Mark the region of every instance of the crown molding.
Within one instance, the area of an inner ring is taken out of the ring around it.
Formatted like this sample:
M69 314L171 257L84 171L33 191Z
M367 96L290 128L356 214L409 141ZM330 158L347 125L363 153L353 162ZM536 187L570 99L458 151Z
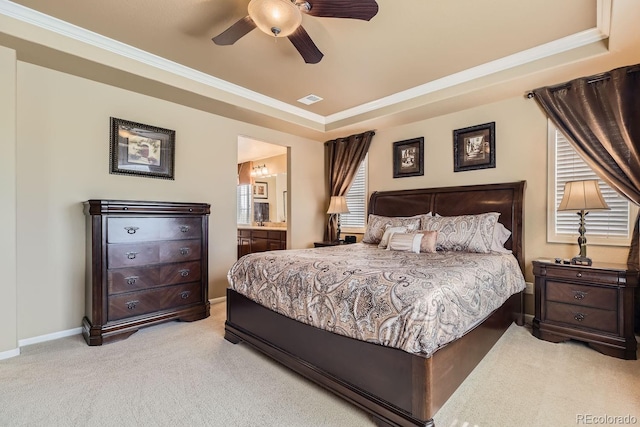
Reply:
M122 56L167 72L205 85L258 103L323 125L325 124L324 116L316 114L245 88L142 50L77 26L53 17L6 0L0 0L0 13L7 16L106 51Z
M612 0L597 0L597 27L578 33L493 61L454 74L336 113L326 116L316 114L215 77L109 38L7 0L0 0L0 13L7 16L98 48L225 92L324 126L376 110L394 105L493 74L574 49L607 39L610 31Z

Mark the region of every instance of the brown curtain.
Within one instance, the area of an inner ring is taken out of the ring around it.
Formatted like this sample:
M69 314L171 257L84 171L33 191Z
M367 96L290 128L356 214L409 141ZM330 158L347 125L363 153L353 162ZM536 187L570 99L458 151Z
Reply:
M640 65L616 68L610 72L594 76L580 78L558 86L540 88L533 91L536 100L552 121L596 173L613 188L636 204L640 206ZM640 263L639 246L639 222L637 217L628 259L629 266L637 269Z
M373 131L368 131L361 134L352 135L348 137L332 140L325 142L325 173L327 180L329 192L326 205L327 207L331 196L342 196L346 194L354 179L360 165L367 153L371 143L372 138L376 133ZM332 241L336 239L337 235L337 218L332 214L328 219L326 224L324 238L325 241Z
M598 75L576 79L561 85L540 88L533 91L534 97L550 119L561 131L585 161L604 181L637 205L640 205L640 64L623 67ZM640 268L640 214L636 219L627 261L628 267L636 270ZM640 326L640 292L636 292L636 332Z

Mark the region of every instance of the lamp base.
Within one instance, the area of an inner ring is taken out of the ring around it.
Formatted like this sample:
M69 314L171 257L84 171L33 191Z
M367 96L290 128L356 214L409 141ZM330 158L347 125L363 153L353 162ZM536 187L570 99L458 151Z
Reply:
M592 262L591 258L584 256L576 256L571 259L571 263L572 265L576 265L591 266Z

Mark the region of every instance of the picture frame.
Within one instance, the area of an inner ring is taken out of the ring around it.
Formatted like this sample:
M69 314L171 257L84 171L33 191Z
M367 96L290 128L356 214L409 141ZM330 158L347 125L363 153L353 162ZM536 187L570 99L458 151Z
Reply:
M254 184L253 189L253 195L254 199L267 199L268 197L268 183L266 182L260 182L256 181Z
M122 119L110 117L110 173L115 174L174 180L175 144L175 131L154 126L147 125Z
M454 172L492 168L496 168L495 147L495 122L491 122L483 124L459 129L453 131L454 157Z
M409 177L414 176L420 176L424 175L424 137L420 137L401 141L393 142L393 178Z

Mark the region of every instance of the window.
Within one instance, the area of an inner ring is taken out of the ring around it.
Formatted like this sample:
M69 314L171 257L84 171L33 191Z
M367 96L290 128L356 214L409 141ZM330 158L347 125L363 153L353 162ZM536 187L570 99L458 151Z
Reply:
M347 203L350 213L340 215L341 228L342 232L346 229L361 229L365 228L366 218L366 203L367 187L366 183L367 161L367 157L361 164L357 172L353 182L346 194Z
M250 224L251 192L251 185L237 185L237 224Z
M557 209L563 196L564 186L567 181L577 180L598 179L601 192L611 210L595 211L589 212L585 220L586 236L589 244L614 245L629 245L633 225L630 221L634 219L636 215L626 198L620 195L597 176L578 154L560 131L549 121L549 179L548 198L549 214L548 229L547 233L549 242L560 242L575 243L578 235L579 219L575 212L569 211L558 212Z

